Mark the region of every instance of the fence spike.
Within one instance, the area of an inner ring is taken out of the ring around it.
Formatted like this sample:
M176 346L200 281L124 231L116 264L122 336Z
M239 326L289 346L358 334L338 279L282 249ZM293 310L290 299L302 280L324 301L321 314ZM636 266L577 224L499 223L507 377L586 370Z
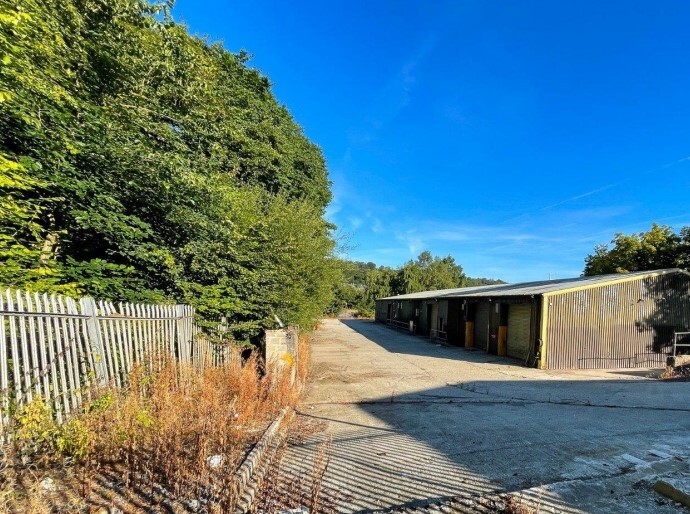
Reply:
M7 342L5 328L5 316L0 314L0 395L2 412L0 414L0 434L3 442L8 442L7 437L7 430L9 422L8 415L10 401L9 378L8 373ZM4 311L5 307L2 295L0 295L0 311Z
M28 320L29 347L31 356L31 365L32 383L33 387L39 396L45 398L42 389L42 383L40 379L39 345L37 333L36 320L32 315ZM31 313L35 312L33 303L31 299L31 295L27 292L25 292L24 297L27 312Z
M71 409L76 411L78 408L78 400L76 396L76 392L78 388L78 371L75 378L74 361L73 362L74 354L71 339L65 317L55 318L60 320L61 335L63 348L64 361L67 369L67 374L69 382L69 390L67 391L71 404ZM54 312L58 313L65 314L64 304L60 296L54 296L57 307Z
M64 408L62 401L63 400L60 386L61 380L64 376L60 377L58 373L58 368L57 364L59 352L56 346L56 342L54 336L54 327L53 318L46 316L44 318L47 338L48 352L50 363L50 369L51 375L53 403L58 423L62 423ZM46 314L52 313L48 295L44 293L42 297L43 308Z
M71 411L70 402L68 396L69 391L67 381L69 367L65 366L67 347L63 341L59 317L52 317L54 334L56 346L56 357L58 364L60 379L63 412L67 417ZM57 299L53 293L50 297L51 313L59 313L57 306ZM70 377L72 380L73 383L73 377Z
M53 409L58 423L62 423L73 413L82 408L84 395L91 400L92 383L124 385L135 362L149 365L150 370L160 369L164 360L172 359L178 363L192 365L202 372L207 365L223 365L228 359L228 348L218 346L205 337L196 335L200 330L193 320L195 310L189 305L171 305L119 303L117 310L113 302L97 301L87 297L76 300L68 296L43 294L7 289L0 296L0 339L0 437L6 440L10 427L10 406L14 404L20 408L37 396L42 396ZM176 378L181 385L187 379L181 375Z
M47 321L45 317L37 317L38 335L38 340L40 360L39 370L41 374L44 398L47 405L50 405L51 401L51 396L49 376L48 370L50 365L47 356L46 348L47 344L45 336L45 330ZM34 307L37 313L41 313L44 309L42 305L40 296L38 293L34 293Z

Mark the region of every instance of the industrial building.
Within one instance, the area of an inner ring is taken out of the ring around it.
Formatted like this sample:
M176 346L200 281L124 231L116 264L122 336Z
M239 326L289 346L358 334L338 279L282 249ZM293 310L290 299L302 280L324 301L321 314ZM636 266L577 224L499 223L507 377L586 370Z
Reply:
M688 331L690 327L690 273L677 269L662 270L513 284L506 284L421 292L383 298L376 301L376 321L406 329L418 334L442 340L448 344L480 349L497 355L513 357L528 366L549 369L651 367L664 365L673 341L673 333Z

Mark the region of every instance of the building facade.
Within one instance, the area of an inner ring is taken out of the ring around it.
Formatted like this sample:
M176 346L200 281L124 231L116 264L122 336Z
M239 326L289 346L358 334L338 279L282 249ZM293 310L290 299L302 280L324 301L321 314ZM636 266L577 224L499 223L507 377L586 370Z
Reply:
M664 365L672 345L674 332L690 331L690 273L676 269L654 271L514 284L507 284L422 292L383 298L376 301L376 321L402 327L410 327L414 333L444 340L447 344L479 349L495 354L514 358L526 366L552 369L654 367Z

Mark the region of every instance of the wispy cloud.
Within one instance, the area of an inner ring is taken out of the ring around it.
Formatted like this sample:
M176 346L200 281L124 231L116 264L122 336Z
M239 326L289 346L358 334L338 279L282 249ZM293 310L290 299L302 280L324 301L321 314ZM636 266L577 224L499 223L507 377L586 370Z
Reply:
M639 172L634 172L628 173L626 177L621 180L597 187L588 191L581 193L575 195L545 206L539 208L534 210L525 212L517 216L510 218L504 221L508 222L523 218L527 215L534 212L551 210L589 197L594 196L617 187L627 184L634 180L638 180L648 175L662 171L682 163L690 161L690 156L688 156Z
M406 231L400 231L395 233L395 238L399 241L403 242L407 247L408 251L410 255L415 255L424 250L426 246L426 240L422 238L420 234L415 230L410 230Z
M517 281L547 278L549 273L563 277L580 275L584 262L584 257L593 250L594 243L591 239L578 241L583 226L597 226L603 220L614 218L629 210L626 206L612 206L607 208L593 209L581 209L570 214L576 222L568 223L569 217L557 218L541 215L513 224L483 222L479 223L469 223L465 221L422 219L417 218L399 219L387 225L385 240L393 239L401 244L397 254L373 251L364 260L382 259L379 263L396 266L416 256L423 250L428 250L437 255L453 255L471 276L489 276L511 281Z
M330 203L327 207L325 213L325 218L333 222L336 216L342 209L342 205L338 202L336 198L333 198Z
M383 232L384 230L383 226L379 218L374 218L371 228L372 232L376 233L378 234Z
M417 69L436 45L436 38L431 32L419 45L415 51L403 62L396 72L381 89L372 100L372 105L360 126L349 128L348 134L351 144L359 146L368 144L378 139L378 133L394 120L399 114L404 109L409 105L413 97L413 93L417 86Z
M349 221L352 228L356 230L357 229L362 225L363 221L361 218L357 217L351 217L347 219Z

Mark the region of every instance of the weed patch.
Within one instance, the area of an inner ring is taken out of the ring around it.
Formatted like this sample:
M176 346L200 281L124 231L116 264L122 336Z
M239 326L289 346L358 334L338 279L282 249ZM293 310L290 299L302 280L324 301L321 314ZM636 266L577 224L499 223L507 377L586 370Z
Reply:
M172 362L161 363L155 372L136 367L130 375L127 388L102 389L82 412L58 426L46 402L38 397L15 415L15 438L2 454L4 470L0 484L0 512L66 512L85 507L109 508L114 505L126 512L139 512L146 506L161 504L184 506L211 513L232 512L238 499L234 479L236 470L269 424L282 409L297 399L290 367L262 369L255 357L244 362L238 357L222 367L209 367L202 371Z
M675 367L671 366L667 366L663 373L658 377L662 380L686 381L690 381L690 367L689 363L684 365Z

